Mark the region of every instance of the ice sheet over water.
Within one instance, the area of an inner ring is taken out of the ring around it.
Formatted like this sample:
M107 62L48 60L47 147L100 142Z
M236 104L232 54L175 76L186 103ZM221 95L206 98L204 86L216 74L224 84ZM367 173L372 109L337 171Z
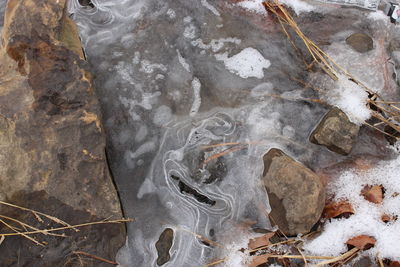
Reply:
M243 240L243 229L271 227L266 215L269 209L266 193L259 181L263 170L262 155L272 147L279 147L297 159L312 167L338 158L331 153L307 142L309 134L326 109L319 104L299 101L304 92L298 84L288 77L302 76L301 60L296 57L292 48L277 27L265 20L260 27L250 22L243 10L227 1L168 0L164 1L146 0L92 0L94 8L80 6L78 0L71 0L69 9L80 28L84 46L95 75L95 84L100 97L108 140L108 152L112 171L116 181L126 216L135 218L135 223L129 224L127 245L119 252L118 260L122 266L156 266L157 254L155 244L163 230L168 227L174 229L175 233L170 261L164 266L201 266L226 255L227 251L223 248L208 246L201 242L193 233L226 245ZM234 63L244 64L240 69ZM286 101L278 96L291 99ZM228 143L225 147L217 144Z

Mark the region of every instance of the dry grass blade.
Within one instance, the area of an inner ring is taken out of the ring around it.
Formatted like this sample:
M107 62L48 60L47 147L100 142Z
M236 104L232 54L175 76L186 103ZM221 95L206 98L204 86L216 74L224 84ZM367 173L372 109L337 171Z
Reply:
M278 0L271 0L263 2L263 4L267 11L268 11L275 15L282 27L282 29L292 45L295 46L294 43L290 35L285 27L287 25L300 37L313 59L310 65L306 63L307 67L317 63L325 73L329 75L334 80L338 80L339 75L345 75L350 80L358 85L372 97L380 99L369 101L374 107L368 106L372 111L378 107L382 113L378 114L374 114L374 117L380 120L384 125L388 125L394 129L398 133L400 133L400 123L394 119L400 117L400 109L392 104L399 104L399 102L393 101L385 101L369 87L355 77L344 68L337 63L302 32L297 24L287 10L280 4ZM384 108L382 105L377 106L377 102L386 105ZM381 129L374 127L376 129L381 132L385 132ZM296 51L299 49L295 47Z
M248 146L237 146L232 148L231 148L221 152L213 155L204 160L205 161L201 164L204 165L205 165L209 162L225 155L231 153L241 150L246 148Z
M233 142L229 142L225 143L221 143L212 145L203 146L200 148L205 149L206 149L218 147L225 146L239 145L243 144L242 145L245 143Z
M5 239L5 237L3 236L1 237L0 238L0 246L2 244Z
M204 242L206 242L210 244L210 245L217 246L222 248L225 247L221 244L217 242L211 240L201 235L188 230L187 229L178 227L178 229L189 233L196 237L197 238L203 241Z
M35 231L39 231L41 230L37 228L27 224L18 220L7 216L1 215L0 216L1 218L9 220L19 224L27 231L27 229L30 229ZM65 237L65 234L46 233L43 234L47 235L47 234L49 235L61 237Z
M75 251L72 253L76 254L85 255L83 256L89 257L93 259L94 259L107 263L114 265L118 265L118 263L114 261L109 260L95 255L87 253L88 252L79 251Z
M337 257L323 256L318 256L300 255L270 255L269 253L268 257L275 258L281 258L298 259L308 259L325 260L331 260L336 258Z
M0 234L0 238L2 236L14 236L23 235L42 234L46 234L50 232L60 231L70 229L80 228L82 227L95 225L106 224L120 223L131 222L134 220L132 219L121 219L117 220L103 221L92 222L80 224L69 226L60 227L56 228L39 230L34 231L30 231L18 233L6 233Z
M347 258L352 256L360 250L358 248L354 248L349 251L337 257L332 258L332 259L321 262L312 266L313 267L323 266L326 265L344 260Z
M225 262L227 259L225 258L223 259L221 259L208 264L201 266L203 267L207 267L214 266L221 263Z
M70 227L71 225L57 218L34 210L16 205L2 201L0 201L0 204L8 206L22 210L29 212L30 212L40 221L38 222L43 222L43 221L39 215L40 215L49 219L57 223Z
M33 238L29 236L22 232L20 232L14 227L4 221L0 219L0 222L6 226L10 229L16 233L14 234L20 235L24 237L38 245L43 246L45 246ZM1 236L4 237L6 236Z

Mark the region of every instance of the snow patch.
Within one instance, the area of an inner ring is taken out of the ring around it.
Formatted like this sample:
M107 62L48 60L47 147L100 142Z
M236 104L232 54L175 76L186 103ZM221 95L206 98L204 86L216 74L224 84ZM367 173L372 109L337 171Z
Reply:
M299 0L280 0L280 2L288 7L292 8L298 16L299 14L306 12L310 12L314 10L315 8L315 7L303 1Z
M197 39L191 42L192 45L200 48L206 50L211 49L214 53L219 51L228 43L236 44L240 44L241 42L241 40L237 38L231 37L227 37L229 38L212 39L209 44L205 44L202 39Z
M249 11L252 12L260 14L267 14L267 12L262 4L263 0L246 0L248 1L243 1L236 4L236 5Z
M358 125L363 124L366 120L370 118L371 114L371 110L367 107L368 93L361 87L347 78L347 77L343 75L339 76L339 80L335 83L336 87L329 90L327 92L323 97L329 104L336 106L344 112L349 117L350 121Z
M355 214L346 219L333 219L325 225L321 234L315 239L305 243L304 249L311 254L330 256L337 256L347 251L346 241L351 238L360 235L368 235L374 237L377 241L375 246L365 252L373 258L378 254L382 258L386 258L397 261L400 260L400 245L398 241L400 238L400 221L398 220L386 224L380 219L383 214L398 216L400 213L400 196L397 195L400 190L399 175L400 165L400 156L395 159L390 161L382 162L376 167L368 170L350 170L343 173L332 183L327 187L329 194L335 194L335 201L347 200L354 206ZM382 185L385 190L383 204L375 204L366 200L359 194L365 185Z
M240 52L232 57L228 57L228 53L218 54L215 55L216 59L224 62L226 68L231 72L243 78L247 78L254 77L260 79L262 79L264 76L263 68L267 68L271 65L269 60L265 59L261 53L257 50L253 48L249 47L244 49Z

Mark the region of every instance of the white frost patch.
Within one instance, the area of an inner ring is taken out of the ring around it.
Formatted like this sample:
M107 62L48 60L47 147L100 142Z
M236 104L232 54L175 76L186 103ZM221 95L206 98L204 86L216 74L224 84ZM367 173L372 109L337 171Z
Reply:
M254 77L260 79L264 77L263 69L267 68L271 65L269 60L265 59L261 53L257 50L253 48L249 47L244 49L239 53L229 58L227 53L219 54L215 55L216 59L224 62L226 68L231 72L243 78L247 78Z
M141 67L139 70L142 72L150 74L154 72L154 71L158 69L164 72L168 71L167 70L167 67L162 64L158 64L156 63L152 64L150 61L146 60L142 60L141 63Z
M325 225L321 235L311 241L305 243L304 247L308 253L313 255L336 256L347 251L346 241L353 237L360 235L369 235L376 239L376 246L366 251L373 259L377 254L382 258L386 258L397 261L400 260L400 219L386 224L380 219L383 214L396 216L400 215L400 196L397 195L400 190L399 176L400 170L400 155L397 159L380 163L377 167L367 170L352 170L342 173L338 179L328 185L328 192L335 195L335 200L338 201L344 199L348 200L353 206L355 214L346 219L333 219ZM359 194L365 185L382 185L385 190L383 203L379 204L375 204L366 200Z
M229 38L212 39L209 44L205 44L202 40L203 39L197 39L191 42L192 45L206 50L211 49L214 53L219 51L228 43L236 44L240 44L241 42L241 40L237 38L231 37L227 37Z
M172 116L172 112L170 108L167 106L163 105L159 107L158 107L154 115L153 119L153 123L158 126L162 126L166 124L171 120Z
M176 13L173 9L169 8L171 9L168 9L166 13L170 19L174 19L176 17Z
M178 59L180 63L185 70L190 73L190 67L188 63L186 62L185 58L183 58L179 50L177 48Z
M298 15L304 12L310 12L314 10L315 8L315 7L301 0L280 0L281 3L293 9L297 15Z
M213 6L206 1L208 0L201 0L201 4L206 8L210 10L214 15L219 16L220 16L220 14L218 10Z
M236 4L236 5L245 9L251 12L257 13L260 14L267 14L267 12L265 8L262 3L265 0L246 0L248 1L243 1Z
M190 110L190 116L193 116L197 114L201 104L201 95L200 97L201 84L199 79L195 77L192 82L192 86L194 99L193 102L192 106Z
M187 24L184 29L183 36L188 39L193 39L195 38L197 34L197 30L194 24L190 23L192 22L192 18L189 16L188 16L183 19L184 23Z
M339 80L333 85L337 86L326 91L326 95L322 97L330 104L336 106L346 113L346 114L353 123L360 125L370 118L371 114L371 110L367 107L368 93L361 87L355 83L351 81L345 76L339 76Z

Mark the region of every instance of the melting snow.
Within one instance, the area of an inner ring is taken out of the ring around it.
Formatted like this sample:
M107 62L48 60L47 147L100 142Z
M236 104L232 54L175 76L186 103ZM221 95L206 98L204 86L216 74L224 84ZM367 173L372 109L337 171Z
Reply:
M348 250L345 241L355 236L362 235L368 235L374 237L377 241L375 247L365 251L373 258L379 253L380 257L400 261L400 221L398 220L386 224L380 219L383 214L398 216L400 213L400 196L397 195L400 190L399 175L400 165L400 156L397 159L379 164L377 167L366 171L360 170L352 170L342 173L340 177L327 188L329 192L335 194L335 200L347 199L354 206L355 214L346 219L333 219L325 225L322 234L315 239L305 244L305 249L311 254L336 256ZM382 185L385 190L384 195L384 199L382 204L375 204L366 200L359 194L365 185Z
M371 114L371 110L367 106L368 94L365 90L355 83L351 81L345 76L339 76L339 80L335 83L337 87L328 90L324 97L327 102L341 109L349 118L354 124L360 125L370 118Z
M281 3L293 9L297 15L301 15L299 14L306 12L310 12L314 10L315 8L315 7L301 0L280 0Z
M219 54L215 55L217 60L223 61L227 69L231 72L243 78L247 78L254 77L260 79L264 77L263 69L270 67L270 61L264 58L262 54L257 50L253 48L249 47L244 49L239 53L229 58L227 53Z
M236 4L236 5L255 13L262 14L267 14L267 12L262 4L263 0L246 0L248 1L243 1Z

